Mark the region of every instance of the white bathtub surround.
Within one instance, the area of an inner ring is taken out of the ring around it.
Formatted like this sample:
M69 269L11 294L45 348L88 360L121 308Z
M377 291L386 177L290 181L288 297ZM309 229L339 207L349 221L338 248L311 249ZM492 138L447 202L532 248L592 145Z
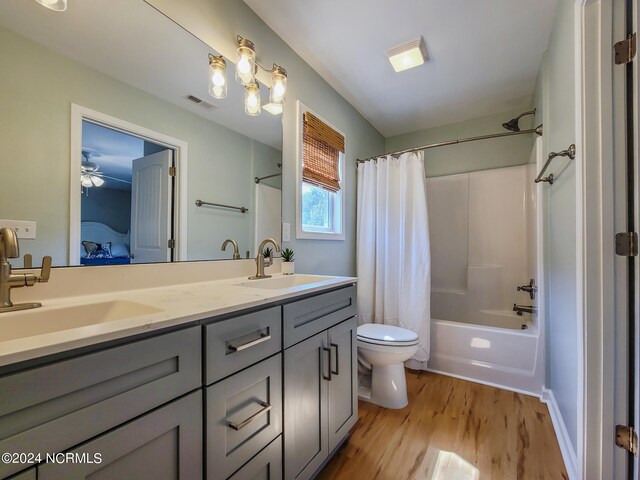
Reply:
M535 315L528 314L516 315L512 308L514 303L537 306L544 292L540 244L541 226L538 222L540 215L537 206L537 187L533 180L537 172L534 164L428 179L433 262L432 315L432 349L428 369L442 373L539 396L544 382L544 339L543 308ZM528 293L516 291L517 286L527 284L532 277L540 285L534 301Z
M412 368L426 368L430 347L430 305L431 261L425 177L422 152L404 154L397 158L390 156L367 162L358 165L357 258L359 282L358 295L359 324L379 323L406 328L419 334L419 348L413 357Z

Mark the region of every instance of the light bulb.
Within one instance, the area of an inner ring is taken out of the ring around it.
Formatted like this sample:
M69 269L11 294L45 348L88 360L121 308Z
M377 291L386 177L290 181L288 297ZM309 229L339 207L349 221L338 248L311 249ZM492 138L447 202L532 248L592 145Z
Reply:
M223 99L227 97L226 65L226 62L222 56L217 56L209 55L209 94L213 97L219 99Z
M104 184L104 180L101 178L97 176L91 176L90 178L93 183L96 187L99 187L103 185Z
M256 116L261 113L261 109L260 96L259 85L255 82L245 87L245 114L252 116Z
M244 75L251 72L251 67L250 62L247 56L243 54L237 65L237 68L239 73Z
M225 85L226 83L226 79L224 75L218 70L216 70L213 75L212 78L213 84L220 87Z

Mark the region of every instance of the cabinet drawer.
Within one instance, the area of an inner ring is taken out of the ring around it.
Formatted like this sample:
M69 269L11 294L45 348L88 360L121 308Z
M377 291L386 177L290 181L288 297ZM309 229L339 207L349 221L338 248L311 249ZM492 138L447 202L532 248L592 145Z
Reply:
M43 480L91 479L96 480L125 479L184 480L201 480L202 474L202 392L197 391L94 439L67 453L72 454L76 458L91 460L81 462L47 463L38 467L38 479Z
M287 348L311 336L353 316L356 315L356 286L346 288L323 294L288 304L283 307L284 348Z
M198 326L36 368L0 377L0 451L46 453L60 452L129 420L200 386L201 382L201 334ZM20 470L24 465L0 464L0 478Z
M273 480L282 479L282 437L280 436L239 470L228 479L230 480Z
M206 344L206 385L211 384L280 351L281 347L281 307L274 307L263 310L205 326Z
M254 366L215 384L206 389L207 457L207 478L211 480L227 478L280 434L282 429L282 354L278 354Z

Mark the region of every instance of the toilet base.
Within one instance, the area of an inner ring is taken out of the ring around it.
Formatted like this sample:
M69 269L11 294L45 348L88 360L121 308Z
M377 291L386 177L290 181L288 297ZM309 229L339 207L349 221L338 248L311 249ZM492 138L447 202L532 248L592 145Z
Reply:
M404 364L397 364L393 365L383 365L373 366L371 376L371 385L370 389L365 386L359 388L359 398L364 401L376 404L382 407L392 409L402 409L408 405Z

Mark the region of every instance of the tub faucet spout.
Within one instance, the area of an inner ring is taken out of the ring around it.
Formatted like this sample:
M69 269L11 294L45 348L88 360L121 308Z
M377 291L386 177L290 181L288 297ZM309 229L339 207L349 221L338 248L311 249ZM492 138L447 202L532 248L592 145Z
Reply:
M534 314L538 311L537 310L535 306L530 306L518 305L514 303L513 307L513 311L515 311L518 316L522 316L523 313L529 313Z

